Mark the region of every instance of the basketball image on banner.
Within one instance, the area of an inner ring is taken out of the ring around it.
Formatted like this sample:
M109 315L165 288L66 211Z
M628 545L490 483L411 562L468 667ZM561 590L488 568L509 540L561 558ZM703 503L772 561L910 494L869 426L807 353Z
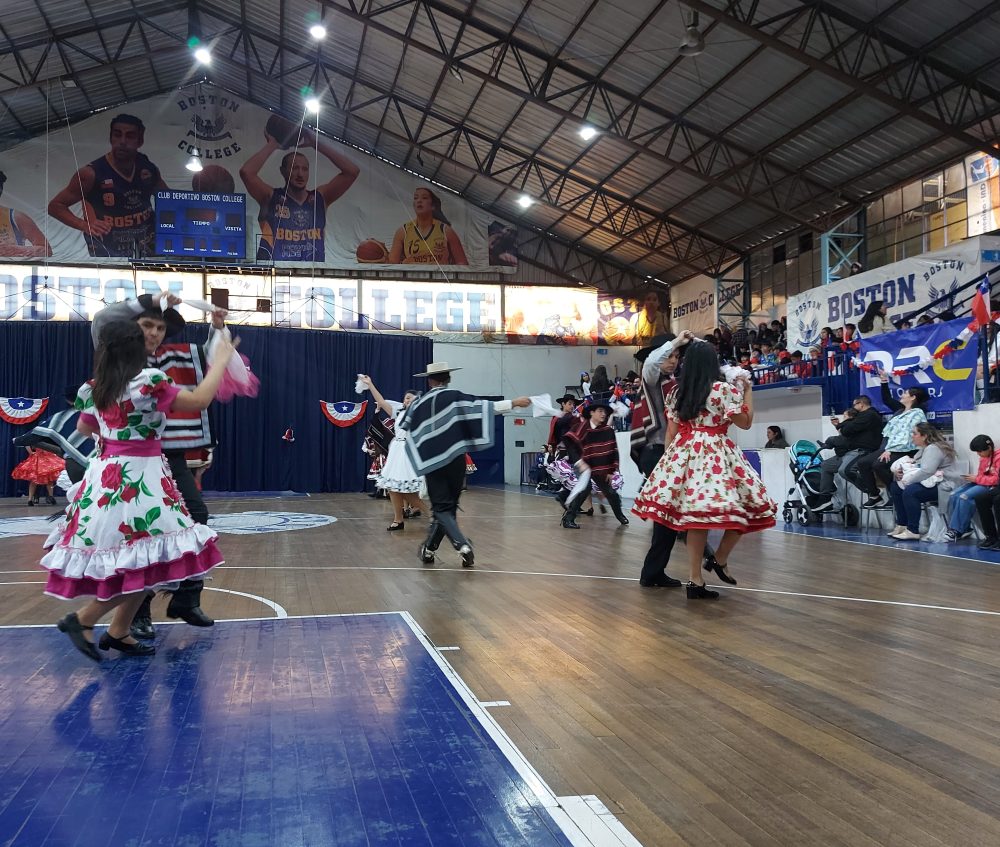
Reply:
M332 402L320 401L323 414L330 422L339 427L348 427L353 425L363 418L367 407L367 400L360 403L353 403L348 401Z
M349 270L376 265L383 267L506 271L517 266L516 228L426 181L346 145L300 122L276 115L209 84L196 84L180 91L130 103L10 147L0 154L0 220L0 257L51 258L71 262L187 255L195 256L248 257L285 267L306 264ZM205 210L197 205L190 214L176 205L170 210L178 237L167 240L159 224L158 198L186 200L180 192L195 192L200 204L242 204L245 226L237 209L204 221Z

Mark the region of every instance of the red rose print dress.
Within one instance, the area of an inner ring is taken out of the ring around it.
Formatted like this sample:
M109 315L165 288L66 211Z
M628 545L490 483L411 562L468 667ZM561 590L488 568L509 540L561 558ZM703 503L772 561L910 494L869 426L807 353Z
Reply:
M69 505L62 520L44 543L47 551L40 564L49 571L45 594L67 599L89 595L101 600L202 576L224 560L216 546L216 532L191 520L161 451L160 437L178 390L161 370L145 368L130 382L117 408L98 412L94 406L89 383L80 388L76 401L80 419L101 432L100 456L90 460L84 478L68 492Z
M728 434L731 418L742 410L743 400L740 390L725 382L715 382L707 399L705 409L692 421L678 421L676 414L676 392L668 396L666 409L668 420L679 422L679 431L637 496L633 508L634 513L680 531L691 529L730 529L746 532L762 530L775 525L776 504L768 496L762 482Z

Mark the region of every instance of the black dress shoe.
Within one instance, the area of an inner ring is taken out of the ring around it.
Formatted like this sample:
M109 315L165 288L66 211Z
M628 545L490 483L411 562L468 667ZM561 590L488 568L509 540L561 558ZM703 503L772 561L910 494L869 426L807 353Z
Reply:
M460 553L462 568L470 568L474 566L474 552L472 546L467 543L460 546L458 552Z
M593 516L594 514L594 510L592 506L591 508L590 508L586 510L582 510L581 513L582 514L589 516Z
M86 639L83 635L83 630L93 630L93 626L85 626L81 624L76 613L70 613L57 623L57 629L68 635L75 648L88 658L96 662L101 662L101 657L94 643Z
M157 651L153 645L139 643L131 644L123 640L115 638L106 633L101 636L98 646L102 650L107 651L113 648L128 656L152 656Z
M671 577L664 573L655 577L646 580L640 579L639 584L643 587L664 587L673 588L680 587L683 583L679 580Z
M401 521L399 522L394 522L385 528L391 532L404 530L405 523Z
M132 622L130 629L131 634L134 638L144 640L151 640L155 638L155 631L150 617L136 617Z
M987 537L977 545L978 549L983 550L993 550L997 548L998 542L998 538L991 538Z
M46 503L49 505L56 505L56 501L55 497L51 496L46 496Z
M706 559L704 563L704 568L706 571L713 572L725 583L733 585L737 585L737 580L728 573L727 566L720 565L714 556Z
M174 619L180 619L193 626L200 627L208 627L213 626L215 621L205 614L201 608L197 606L187 608L176 606L172 600L167 608L166 613L169 618Z
M573 519L567 518L563 518L561 522L562 527L568 529L580 529L580 526Z
M687 593L687 599L718 599L719 592L709 589L704 585L688 582L686 591Z
M616 515L618 522L623 526L628 526L630 522L628 518L624 514Z
M428 549L425 544L421 544L419 550L420 561L424 564L433 564L435 561L435 552Z

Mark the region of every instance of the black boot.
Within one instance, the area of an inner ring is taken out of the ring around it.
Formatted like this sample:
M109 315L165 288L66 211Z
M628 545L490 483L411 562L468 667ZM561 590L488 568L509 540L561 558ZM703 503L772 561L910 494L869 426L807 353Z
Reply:
M184 580L177 591L173 593L166 611L168 617L174 619L180 618L190 625L198 627L211 627L215 621L205 614L200 606L200 597L203 586L202 580Z
M153 595L147 594L132 621L130 629L131 634L134 638L142 640L150 640L155 638L155 631L151 619L151 603Z

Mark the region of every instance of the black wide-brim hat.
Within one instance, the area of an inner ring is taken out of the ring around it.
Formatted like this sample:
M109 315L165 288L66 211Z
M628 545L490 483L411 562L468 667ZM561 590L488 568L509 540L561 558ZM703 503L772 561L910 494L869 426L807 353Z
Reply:
M560 405L565 402L572 402L576 405L580 400L580 398L570 394L566 394L554 400L556 404Z
M611 405L613 397L612 392L609 391L605 392L596 392L586 399L584 407L581 412L584 417L589 418L591 412L596 408L606 408L609 417L613 414L614 410Z
M136 316L136 320L142 317L149 317L164 321L166 325L165 338L171 338L181 333L186 325L186 321L175 308L170 307L165 310L160 310L159 301L153 299L151 294L142 294L137 299L144 307L143 311Z
M648 346L641 348L634 353L634 358L641 363L645 362L651 352L661 347L669 341L675 340L676 335L672 333L665 333L652 338Z

